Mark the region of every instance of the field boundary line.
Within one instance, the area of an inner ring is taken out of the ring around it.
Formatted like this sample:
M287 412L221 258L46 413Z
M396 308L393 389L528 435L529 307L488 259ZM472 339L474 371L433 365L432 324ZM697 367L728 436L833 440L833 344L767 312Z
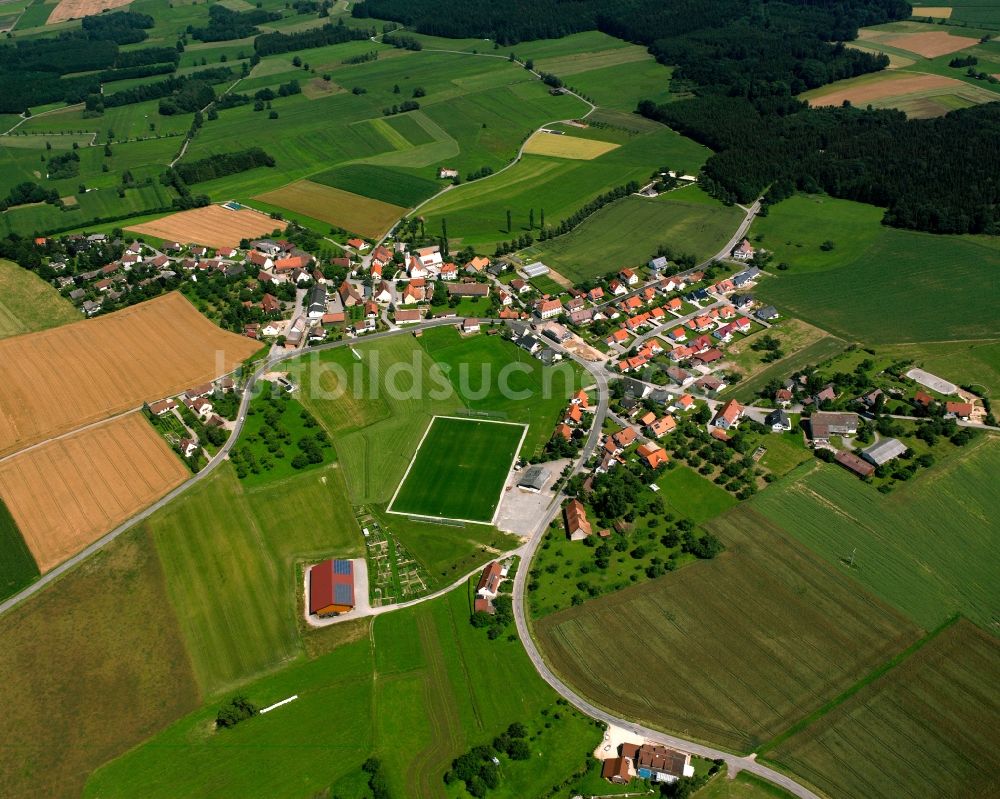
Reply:
M33 450L72 436L76 434L114 421L134 413L141 411L142 406L128 409L112 416L89 423L61 434L36 443L12 453L0 457L0 464Z
M804 730L852 697L864 688L873 683L896 668L962 618L962 613L955 613L935 628L865 676L849 688L755 750L755 754L762 755L778 746L796 734Z

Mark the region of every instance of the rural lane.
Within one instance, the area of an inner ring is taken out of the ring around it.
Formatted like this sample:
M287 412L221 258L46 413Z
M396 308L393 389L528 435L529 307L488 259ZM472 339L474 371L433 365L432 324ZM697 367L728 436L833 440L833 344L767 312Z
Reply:
M521 561L514 579L513 602L515 622L519 636L528 656L539 675L562 697L584 714L599 721L625 729L637 735L704 758L725 760L730 778L744 770L775 784L802 799L821 799L817 795L788 776L755 761L754 756L742 757L662 732L616 716L594 705L569 688L548 666L534 641L525 611L525 593L532 560L550 523L559 513L563 497L558 494L546 510L529 542L522 548ZM561 350L587 370L597 380L599 399L588 441L574 467L574 473L588 460L601 438L603 423L608 414L609 399L608 374L601 365L585 361L555 345L554 349ZM748 214L747 226L753 214Z

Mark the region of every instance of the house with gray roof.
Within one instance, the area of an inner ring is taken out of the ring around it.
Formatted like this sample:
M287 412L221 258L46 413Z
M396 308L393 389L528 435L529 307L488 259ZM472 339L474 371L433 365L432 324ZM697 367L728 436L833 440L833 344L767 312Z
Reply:
M861 455L865 460L877 467L882 465L903 455L908 449L906 445L894 438L884 438L864 450Z

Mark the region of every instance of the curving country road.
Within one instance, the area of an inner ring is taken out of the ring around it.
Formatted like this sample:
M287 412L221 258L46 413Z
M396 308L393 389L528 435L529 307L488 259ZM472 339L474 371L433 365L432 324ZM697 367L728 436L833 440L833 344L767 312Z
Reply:
M513 604L516 627L529 658L541 677L562 697L584 714L607 724L623 728L643 737L709 759L720 759L726 762L730 779L744 770L775 784L801 799L821 799L817 795L788 776L757 762L753 756L743 757L665 733L616 716L596 706L569 688L547 665L532 636L525 609L526 588L532 560L550 523L560 511L563 497L558 495L546 510L535 531L522 551L522 559L515 576L513 592ZM560 347L549 342L556 349L575 360L595 378L598 386L599 400L590 434L581 455L574 467L574 472L591 456L602 436L602 426L607 415L609 402L608 375L602 365L580 359Z

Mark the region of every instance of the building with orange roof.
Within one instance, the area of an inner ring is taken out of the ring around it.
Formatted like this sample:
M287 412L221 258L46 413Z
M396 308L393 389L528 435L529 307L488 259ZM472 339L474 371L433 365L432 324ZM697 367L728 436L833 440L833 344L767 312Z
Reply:
M564 517L567 534L571 541L578 541L583 540L592 534L592 527L587 517L586 510L582 503L578 499L574 498L568 502L564 508Z
M660 446L652 442L641 444L636 451L639 456L650 468L654 469L667 462L668 458L666 451Z
M737 427L745 409L736 399L730 400L722 407L713 420L713 425L726 430Z

